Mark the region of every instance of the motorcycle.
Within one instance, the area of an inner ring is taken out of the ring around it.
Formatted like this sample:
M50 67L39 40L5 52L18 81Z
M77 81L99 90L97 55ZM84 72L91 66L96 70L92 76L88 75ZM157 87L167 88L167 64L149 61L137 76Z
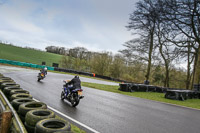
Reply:
M38 82L43 79L45 78L45 73L41 72L40 72L37 77L38 77L38 81L37 79Z
M61 100L65 100L64 99L70 102L73 107L77 106L79 104L80 100L81 99L85 97L82 95L82 91L84 91L80 88L77 88L71 91L69 95L68 97L68 95L69 91L68 93L67 87L69 86L66 81L62 81L66 84L63 85L63 91L61 93Z

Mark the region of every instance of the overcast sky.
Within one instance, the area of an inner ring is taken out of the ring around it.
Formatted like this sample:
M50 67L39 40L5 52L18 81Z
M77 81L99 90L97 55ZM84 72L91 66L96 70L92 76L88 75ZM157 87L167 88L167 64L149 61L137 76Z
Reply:
M84 47L89 50L96 51L109 51L116 52L119 50L125 48L121 45L132 38L131 33L124 27L127 26L129 19L129 14L134 10L134 6L137 0L0 0L0 41L11 43L22 47L27 46L44 50L46 46L54 45L55 46L63 46L67 48L70 48L78 46Z

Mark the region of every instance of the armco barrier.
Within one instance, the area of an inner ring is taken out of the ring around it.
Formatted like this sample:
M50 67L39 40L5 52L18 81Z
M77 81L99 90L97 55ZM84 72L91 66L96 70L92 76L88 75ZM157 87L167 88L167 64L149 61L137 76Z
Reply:
M46 67L42 65L40 65L29 63L24 62L14 61L10 60L0 59L0 63L5 64L9 64L14 65L27 67L36 68L41 68L39 69ZM46 66L48 70L54 70L54 67L52 67Z

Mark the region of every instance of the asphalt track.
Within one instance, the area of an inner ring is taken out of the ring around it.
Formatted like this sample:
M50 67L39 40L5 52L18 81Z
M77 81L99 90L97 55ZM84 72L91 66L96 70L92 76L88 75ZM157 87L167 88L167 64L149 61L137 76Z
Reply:
M10 77L16 81L24 89L29 91L34 98L45 103L50 106L68 116L102 133L190 133L200 133L200 110L191 109L147 100L123 95L94 89L85 87L83 87L83 93L85 98L81 100L79 105L75 108L71 107L69 103L65 101L64 102L60 100L60 94L62 90L63 80L66 79L70 79L74 76L64 74L48 73L47 77L41 82L37 82L37 77L38 71L25 69L11 68L4 68L4 66L0 66L0 73L2 73L6 76ZM81 77L81 80L87 82L92 82L106 84L110 84L114 85L115 83L97 80L93 79L89 79Z

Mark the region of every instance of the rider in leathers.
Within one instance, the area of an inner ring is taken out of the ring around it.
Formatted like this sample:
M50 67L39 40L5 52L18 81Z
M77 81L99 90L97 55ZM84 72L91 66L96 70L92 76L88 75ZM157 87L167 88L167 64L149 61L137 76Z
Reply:
M67 94L68 97L70 95L72 90L75 89L76 89L80 88L81 90L81 82L79 78L80 77L76 75L72 80L65 84L68 85L72 85L72 86L67 88L68 92L68 96Z

